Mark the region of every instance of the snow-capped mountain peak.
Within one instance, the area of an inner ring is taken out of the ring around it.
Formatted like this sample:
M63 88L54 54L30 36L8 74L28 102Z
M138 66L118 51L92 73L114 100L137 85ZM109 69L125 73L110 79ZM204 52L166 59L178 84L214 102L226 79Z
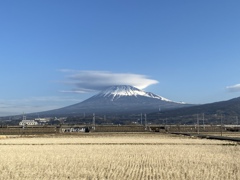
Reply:
M50 114L65 114L72 115L82 113L94 113L105 114L107 113L112 114L121 113L119 114L138 113L142 113L162 111L184 107L191 106L188 104L180 103L172 101L152 93L143 91L134 87L127 85L121 85L119 86L114 86L110 87L96 95L89 98L84 101L61 109L54 110L47 112Z
M149 92L146 92L144 91L129 85L119 85L117 86L112 86L103 91L96 95L96 96L105 97L111 97L113 101L121 97L128 96L136 96L134 97L142 96L152 98L158 99L164 101L173 102L170 100L165 98Z

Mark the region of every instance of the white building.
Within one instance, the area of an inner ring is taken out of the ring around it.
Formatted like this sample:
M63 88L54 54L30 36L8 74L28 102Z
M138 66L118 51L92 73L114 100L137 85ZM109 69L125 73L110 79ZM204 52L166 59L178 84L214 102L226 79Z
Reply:
M50 118L35 118L35 122L36 121L40 123L48 123L46 122L50 121Z
M22 126L31 125L29 126L35 125L39 125L37 124L39 123L34 120L21 120L23 121L19 122L19 125Z

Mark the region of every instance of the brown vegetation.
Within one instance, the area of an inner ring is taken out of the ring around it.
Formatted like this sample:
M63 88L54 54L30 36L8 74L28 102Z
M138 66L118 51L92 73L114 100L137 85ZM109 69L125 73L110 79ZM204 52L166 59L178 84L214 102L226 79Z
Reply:
M240 146L234 143L213 140L197 139L168 135L141 133L143 134L108 134L104 133L96 134L91 133L78 136L60 136L8 138L0 139L0 149L1 153L0 158L0 179L83 179L177 179L235 179L240 178Z

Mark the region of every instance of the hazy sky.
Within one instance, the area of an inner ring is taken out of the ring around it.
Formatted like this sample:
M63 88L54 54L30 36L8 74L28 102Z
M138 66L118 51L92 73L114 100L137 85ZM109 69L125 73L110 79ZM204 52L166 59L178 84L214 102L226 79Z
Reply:
M154 93L175 101L182 101L190 103L206 103L225 100L240 96L240 0L203 0L199 1L185 0L153 0L149 1L135 0L53 0L41 0L37 1L27 0L0 1L0 80L1 84L0 93L0 116L54 109L83 101L107 86L117 84L129 84Z

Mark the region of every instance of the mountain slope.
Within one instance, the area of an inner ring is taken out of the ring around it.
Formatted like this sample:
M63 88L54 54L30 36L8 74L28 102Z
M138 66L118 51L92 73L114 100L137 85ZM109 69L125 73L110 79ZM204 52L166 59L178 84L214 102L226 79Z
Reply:
M236 98L230 100L217 102L189 107L183 107L185 108L171 110L159 113L157 112L149 114L149 118L156 119L155 117L157 117L160 119L168 119L168 122L186 124L192 123L196 123L197 115L202 119L204 118L208 123L220 123L222 117L225 123L233 123L233 124L237 122L236 117L237 119L240 114L240 97Z
M75 115L85 113L113 114L116 113L139 113L143 112L144 113L158 111L160 107L162 110L179 108L189 106L188 104L174 102L165 98L152 93L143 91L134 87L125 85L115 86L110 87L96 95L80 103L75 104L70 106L55 110L40 113L41 115L45 114L58 115Z
M164 114L181 115L202 113L209 114L216 114L235 115L240 115L240 97L236 98L225 101L216 102L207 104L199 105L191 107L181 108L183 109L177 109L172 111L164 112Z

